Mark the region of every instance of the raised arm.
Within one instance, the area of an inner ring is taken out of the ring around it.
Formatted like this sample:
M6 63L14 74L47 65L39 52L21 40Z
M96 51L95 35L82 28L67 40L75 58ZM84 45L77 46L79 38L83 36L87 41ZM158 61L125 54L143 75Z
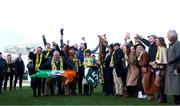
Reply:
M150 46L150 42L144 38L141 39L141 40L145 45L149 47Z
M99 44L98 44L95 49L91 50L91 53L95 53L98 49L99 48Z
M143 42L145 45L149 47L150 43L149 41L144 38L140 35L136 34L136 38Z
M45 35L42 35L44 46L46 46L47 42L46 37L45 39Z

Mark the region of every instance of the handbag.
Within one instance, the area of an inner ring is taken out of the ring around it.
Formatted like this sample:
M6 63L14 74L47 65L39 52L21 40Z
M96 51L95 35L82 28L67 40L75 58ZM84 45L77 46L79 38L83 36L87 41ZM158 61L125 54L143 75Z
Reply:
M30 61L29 63L28 61L27 68L29 69L33 69L34 67L34 65L32 61Z
M30 76L36 73L35 69L34 71L34 66L33 62L30 62L27 64L28 72Z

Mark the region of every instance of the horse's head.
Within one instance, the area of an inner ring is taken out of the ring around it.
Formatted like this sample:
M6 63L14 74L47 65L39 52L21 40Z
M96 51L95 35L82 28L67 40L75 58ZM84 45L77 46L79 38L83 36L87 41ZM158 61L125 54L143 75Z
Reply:
M106 43L108 43L106 39L106 34L102 35L98 35L99 39L99 43L105 46L109 45Z

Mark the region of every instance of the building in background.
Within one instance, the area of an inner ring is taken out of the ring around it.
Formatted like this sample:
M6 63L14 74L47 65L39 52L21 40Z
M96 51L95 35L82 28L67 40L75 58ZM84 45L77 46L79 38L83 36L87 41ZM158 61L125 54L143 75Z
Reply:
M16 59L18 54L20 53L23 55L21 55L23 62L24 60L25 67L24 78L22 79L30 81L30 78L27 72L28 72L27 67L26 68L28 61L28 56L29 52L34 50L35 48L40 47L38 46L44 47L44 45L40 43L29 43L27 44L16 44L5 47L3 52L2 53L3 58L6 59L7 55L10 54L11 54L12 58L12 60L15 60Z

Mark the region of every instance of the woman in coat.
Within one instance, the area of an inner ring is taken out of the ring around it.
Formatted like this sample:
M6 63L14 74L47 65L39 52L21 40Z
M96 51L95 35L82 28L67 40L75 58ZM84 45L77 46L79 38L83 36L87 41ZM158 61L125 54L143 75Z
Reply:
M11 91L12 89L13 79L15 71L14 73L14 61L13 63L12 58L10 54L8 54L7 57L6 61L7 65L7 67L5 71L5 76L4 87L4 91L6 91L7 85L7 83L10 76L10 87L9 87Z
M151 73L149 69L148 71L148 54L145 50L145 46L141 44L139 44L135 46L136 48L136 53L138 57L139 65L141 67L142 77L143 77L142 79L142 83L144 92L147 97L148 100L152 100L154 98L154 94L156 91L156 87L154 83L154 77Z
M164 93L165 83L165 73L167 62L167 50L164 38L162 37L158 37L156 41L156 45L158 46L157 50L156 57L154 65L156 68L156 72L155 85L157 86L158 90L158 103L165 103L167 102L166 97Z
M128 91L128 96L133 97L131 96L137 97L137 85L139 73L139 69L137 65L136 56L135 57L136 53L135 49L132 45L131 50L128 60L129 65L127 77L127 82L126 83Z

